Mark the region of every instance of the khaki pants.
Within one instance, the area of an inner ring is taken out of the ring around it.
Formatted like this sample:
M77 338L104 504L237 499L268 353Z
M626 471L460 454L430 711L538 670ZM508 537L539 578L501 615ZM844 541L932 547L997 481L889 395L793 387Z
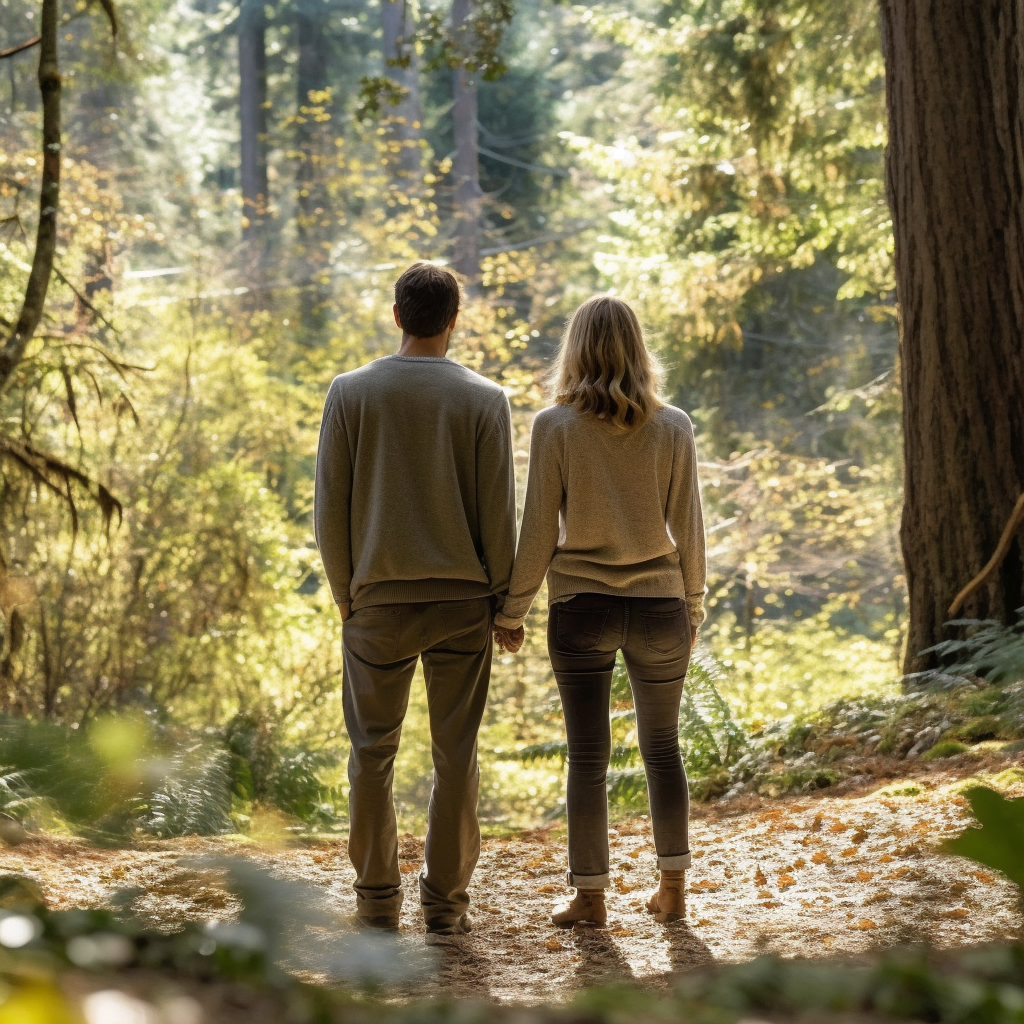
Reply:
M343 627L344 662L343 705L351 746L348 772L351 786L349 852L356 873L357 915L397 919L402 903L395 810L393 800L393 770L417 659L423 659L434 767L424 865L420 875L421 900L427 928L443 928L456 922L469 906L467 888L479 856L477 736L486 703L491 663L493 604L491 597L466 600L364 607L353 613Z

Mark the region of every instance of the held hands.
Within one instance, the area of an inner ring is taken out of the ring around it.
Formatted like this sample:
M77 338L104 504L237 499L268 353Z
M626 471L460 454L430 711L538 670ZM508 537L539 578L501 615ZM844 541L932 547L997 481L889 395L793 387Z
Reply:
M518 653L524 643L525 635L525 630L522 625L513 630L498 626L494 626L494 640L501 652L514 654Z

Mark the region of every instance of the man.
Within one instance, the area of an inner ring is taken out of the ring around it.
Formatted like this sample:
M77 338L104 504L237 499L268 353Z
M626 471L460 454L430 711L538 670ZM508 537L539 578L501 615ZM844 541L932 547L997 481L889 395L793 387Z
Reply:
M500 387L445 357L459 312L459 287L453 273L429 263L416 263L395 284L394 321L403 334L399 351L334 379L327 396L317 458L314 518L316 539L343 625L343 707L351 744L349 853L356 871L357 923L387 930L397 929L402 896L393 795L393 766L417 660L422 657L428 704L434 771L420 893L428 937L469 932L467 887L479 856L477 737L488 691L494 606L507 591L515 550L515 499L509 403Z

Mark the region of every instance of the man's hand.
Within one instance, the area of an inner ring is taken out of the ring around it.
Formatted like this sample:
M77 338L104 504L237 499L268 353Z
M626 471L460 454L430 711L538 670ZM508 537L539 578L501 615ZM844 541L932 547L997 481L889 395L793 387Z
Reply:
M525 635L524 625L512 630L498 626L494 626L494 638L500 652L514 654L518 653L524 643Z
M342 622L347 621L351 614L351 602L343 603L338 602L337 606L340 612Z

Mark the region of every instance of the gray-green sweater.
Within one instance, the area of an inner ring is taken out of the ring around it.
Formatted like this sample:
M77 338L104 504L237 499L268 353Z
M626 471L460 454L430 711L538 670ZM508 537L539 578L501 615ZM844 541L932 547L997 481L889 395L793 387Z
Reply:
M327 394L317 458L314 510L314 532L335 601L352 604L354 610L371 605L465 599L507 592L515 546L515 495L509 403L501 387L449 359L391 355L335 378Z
M584 414L557 404L538 413L532 428L528 486L523 521L508 597L495 623L511 629L522 623L546 575L549 600L555 602L584 592L633 597L676 597L685 599L694 628L703 621L706 584L705 538L697 473L697 460L692 425L686 414L671 406L660 407L640 429L620 431L592 414Z

